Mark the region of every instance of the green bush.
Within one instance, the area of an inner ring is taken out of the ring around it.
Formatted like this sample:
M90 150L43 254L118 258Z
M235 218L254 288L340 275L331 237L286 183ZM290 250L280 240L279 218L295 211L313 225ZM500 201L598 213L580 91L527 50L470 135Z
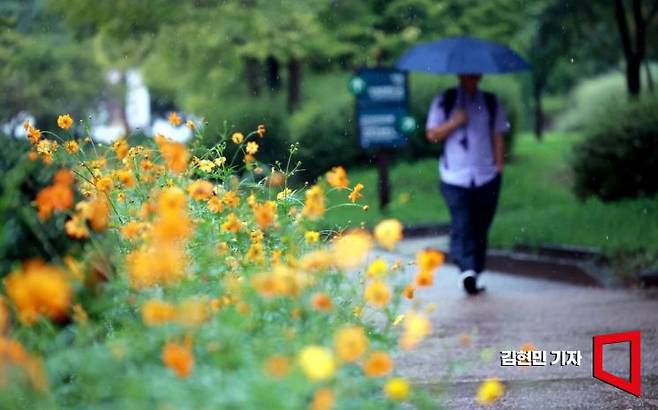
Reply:
M587 137L575 150L573 161L573 168L575 175L575 192L580 197L596 196L607 202L624 198L658 194L658 177L656 171L658 167L658 98L652 97L629 103L625 102L610 107L598 116L598 121L589 125L585 133Z

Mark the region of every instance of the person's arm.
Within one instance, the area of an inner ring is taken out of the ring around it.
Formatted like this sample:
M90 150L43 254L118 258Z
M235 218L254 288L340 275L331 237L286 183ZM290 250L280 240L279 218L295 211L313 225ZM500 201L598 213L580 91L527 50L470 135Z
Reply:
M454 131L468 121L467 115L463 109L459 108L456 109L448 120L435 127L426 129L426 137L429 142L435 143L443 140L449 136Z
M504 166L504 138L502 133L498 132L494 132L493 141L494 154L495 164L498 172L502 173Z

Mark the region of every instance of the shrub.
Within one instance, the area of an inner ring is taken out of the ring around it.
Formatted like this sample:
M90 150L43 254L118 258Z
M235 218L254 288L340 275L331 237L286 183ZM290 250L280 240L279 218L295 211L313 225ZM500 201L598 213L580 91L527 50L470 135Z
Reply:
M624 198L658 194L658 109L658 99L652 97L636 102L622 102L601 111L597 122L589 125L585 132L586 140L576 147L572 164L575 175L575 191L579 197L596 196L605 201L612 201Z

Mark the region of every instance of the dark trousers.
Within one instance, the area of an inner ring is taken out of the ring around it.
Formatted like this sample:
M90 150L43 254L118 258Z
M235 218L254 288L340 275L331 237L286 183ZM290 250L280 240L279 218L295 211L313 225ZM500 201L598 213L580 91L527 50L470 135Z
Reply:
M441 182L440 189L447 203L451 217L450 252L452 259L461 271L472 270L479 274L484 270L486 255L488 231L493 219L497 205L501 184L501 178L500 174L491 181L479 187L466 188Z

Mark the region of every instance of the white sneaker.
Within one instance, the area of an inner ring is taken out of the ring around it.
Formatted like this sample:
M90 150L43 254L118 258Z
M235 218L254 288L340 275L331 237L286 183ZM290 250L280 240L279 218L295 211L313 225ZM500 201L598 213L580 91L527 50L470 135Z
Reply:
M484 290L482 287L478 287L477 282L477 278L478 276L476 272L472 270L468 270L461 273L459 277L459 282L460 280L461 287L466 293L470 295L474 295Z

